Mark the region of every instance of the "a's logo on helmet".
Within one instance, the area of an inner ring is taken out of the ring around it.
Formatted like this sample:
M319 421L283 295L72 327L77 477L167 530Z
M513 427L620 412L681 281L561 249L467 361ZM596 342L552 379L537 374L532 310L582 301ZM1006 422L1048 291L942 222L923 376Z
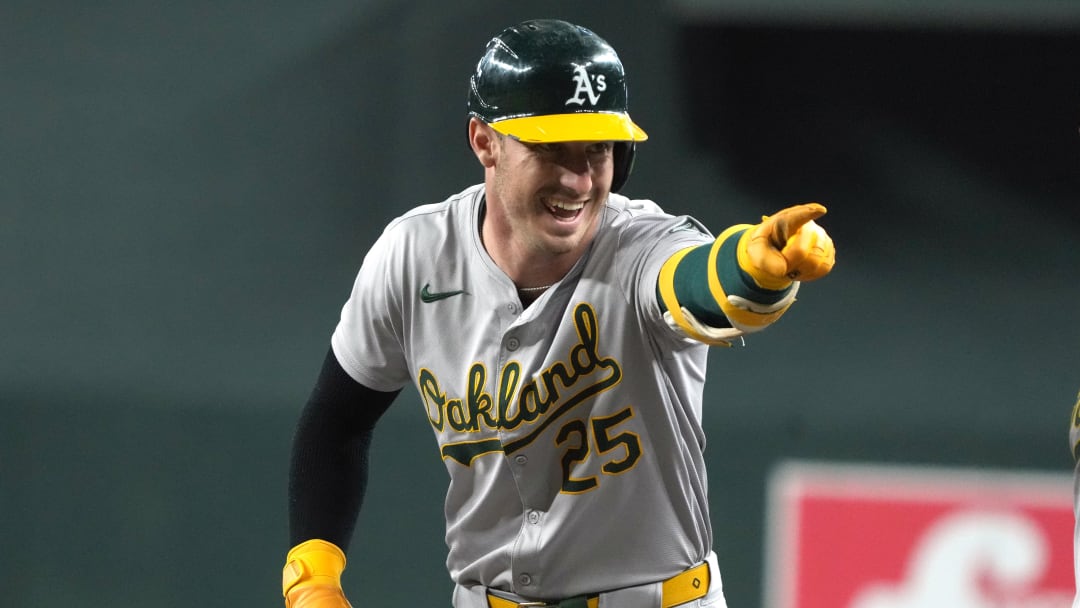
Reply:
M591 105L595 106L598 101L602 92L606 90L605 76L603 74L595 75L590 75L584 66L576 66L572 79L576 87L573 96L566 100L565 105L577 104L583 107L586 101ZM587 95L587 100L581 95Z

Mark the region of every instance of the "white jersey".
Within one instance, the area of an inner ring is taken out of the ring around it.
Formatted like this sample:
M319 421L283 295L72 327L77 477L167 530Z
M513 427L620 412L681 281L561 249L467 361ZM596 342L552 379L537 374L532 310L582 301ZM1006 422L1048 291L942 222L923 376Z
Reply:
M656 204L610 194L592 247L564 278L524 309L513 282L487 254L478 236L484 191L479 184L441 203L418 207L390 223L365 258L331 341L338 361L355 380L375 390L392 391L411 383L416 386L451 479L445 504L448 571L457 585L492 587L535 598L561 598L659 581L703 561L711 550L712 537L707 501L701 418L707 347L680 336L666 324L657 303L656 286L660 266L674 251L714 240L695 220L664 214Z

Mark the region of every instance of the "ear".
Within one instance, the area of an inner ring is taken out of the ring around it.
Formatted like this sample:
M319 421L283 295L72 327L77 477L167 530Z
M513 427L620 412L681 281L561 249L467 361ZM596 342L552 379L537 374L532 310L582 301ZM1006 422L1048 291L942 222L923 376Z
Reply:
M470 145L482 166L489 168L494 166L497 154L496 148L498 147L497 137L492 128L479 119L471 117L468 126L468 136Z

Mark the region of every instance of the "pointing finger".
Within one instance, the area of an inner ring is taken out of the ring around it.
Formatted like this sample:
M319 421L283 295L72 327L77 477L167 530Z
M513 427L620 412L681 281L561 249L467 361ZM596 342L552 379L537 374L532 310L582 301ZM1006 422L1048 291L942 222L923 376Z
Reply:
M769 239L777 249L783 249L790 238L796 234L803 225L824 215L827 210L822 204L812 202L786 208L769 217L765 218L763 224L769 225Z

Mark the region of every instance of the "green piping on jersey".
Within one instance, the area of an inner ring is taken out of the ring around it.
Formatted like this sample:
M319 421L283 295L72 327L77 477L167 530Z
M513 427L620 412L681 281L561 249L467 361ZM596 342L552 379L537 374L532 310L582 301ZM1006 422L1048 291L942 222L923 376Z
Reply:
M501 452L503 448L501 441L497 438L470 442L464 442L450 443L442 446L441 451L443 459L450 458L463 465L467 466L471 466L473 460L485 454L495 452Z

